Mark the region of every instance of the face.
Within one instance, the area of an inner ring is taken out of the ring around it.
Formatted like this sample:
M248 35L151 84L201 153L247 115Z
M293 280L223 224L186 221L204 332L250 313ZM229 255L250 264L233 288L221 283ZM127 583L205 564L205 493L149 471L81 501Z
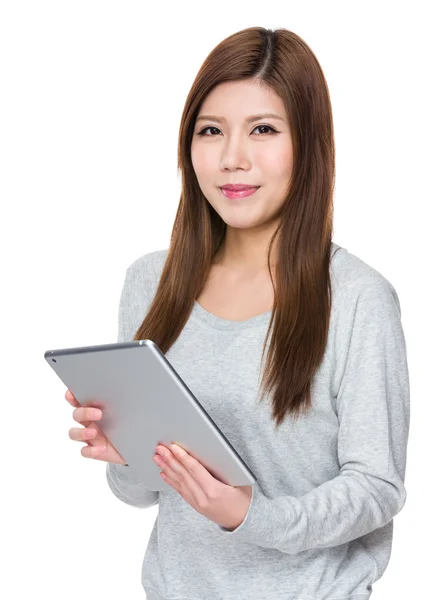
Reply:
M273 220L283 204L293 166L293 151L288 118L281 98L272 91L264 88L256 81L248 80L222 83L215 87L205 99L197 116L207 115L218 118L197 119L191 144L191 159L199 185L205 197L228 226L236 228L247 228L260 227ZM242 184L260 187L253 194L242 198L228 198L220 188L226 184ZM264 117L248 122L249 116L273 113L281 117Z

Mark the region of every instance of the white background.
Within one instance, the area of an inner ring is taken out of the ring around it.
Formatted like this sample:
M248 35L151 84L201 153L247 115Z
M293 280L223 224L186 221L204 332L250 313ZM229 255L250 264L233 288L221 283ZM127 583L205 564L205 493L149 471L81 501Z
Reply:
M105 463L84 458L79 452L83 444L69 439L73 408L64 400L65 388L43 359L48 349L116 342L118 303L126 267L142 254L167 247L181 189L177 169L177 139L182 107L197 71L212 48L230 34L249 26L286 27L301 36L314 51L327 77L333 109L337 155L334 241L381 272L398 290L407 345L411 385L411 427L406 478L407 503L395 518L392 556L385 574L374 586L374 600L433 598L439 593L440 521L439 513L440 439L440 252L439 248L440 156L439 35L434 2L281 2L161 3L82 0L25 2L8 0L0 7L0 160L2 293L1 538L2 547L0 596L8 600L40 597L48 599L96 598L145 600L140 578L143 556L158 508L143 510L126 505L111 494L105 479Z

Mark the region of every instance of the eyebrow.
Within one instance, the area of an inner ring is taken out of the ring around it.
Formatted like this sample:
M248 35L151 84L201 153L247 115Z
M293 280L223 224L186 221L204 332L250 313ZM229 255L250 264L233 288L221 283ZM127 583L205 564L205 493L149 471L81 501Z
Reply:
M273 118L278 119L284 121L282 117L274 113L263 113L265 114L252 115L247 118L246 122L250 123L259 120L263 118ZM224 118L211 115L200 115L196 120L196 122L200 120L214 121L220 123L225 120Z

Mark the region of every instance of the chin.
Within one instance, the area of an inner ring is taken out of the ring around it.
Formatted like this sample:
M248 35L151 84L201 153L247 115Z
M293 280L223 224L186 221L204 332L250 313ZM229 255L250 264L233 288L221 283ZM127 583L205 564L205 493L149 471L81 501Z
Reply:
M231 218L231 215L229 215L224 217L221 213L220 215L227 226L232 228L239 229L248 229L260 226L262 223L255 219L248 218L245 216L241 218Z

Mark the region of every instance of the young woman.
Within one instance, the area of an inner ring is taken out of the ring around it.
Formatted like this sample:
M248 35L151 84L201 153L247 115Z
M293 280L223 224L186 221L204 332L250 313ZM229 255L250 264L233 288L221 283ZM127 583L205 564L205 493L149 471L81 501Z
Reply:
M107 481L113 493L124 502L144 509L158 504L159 510L147 547L141 577L147 600L295 600L368 599L390 558L394 516L402 509L406 499L404 483L409 422L409 383L406 350L398 296L392 284L375 269L332 241L334 172L334 145L332 112L326 81L315 55L303 40L289 30L252 27L230 36L215 47L201 66L184 106L179 136L178 165L182 175L182 192L169 248L141 255L126 270L119 309L119 341L153 339L258 478L257 485L234 488L217 481L191 454L179 447L159 445L154 459L170 491L149 491L99 429L100 410L80 407L68 390L65 398L75 406L74 419L84 427L70 429L70 438L87 443L80 451L85 457L106 461Z

